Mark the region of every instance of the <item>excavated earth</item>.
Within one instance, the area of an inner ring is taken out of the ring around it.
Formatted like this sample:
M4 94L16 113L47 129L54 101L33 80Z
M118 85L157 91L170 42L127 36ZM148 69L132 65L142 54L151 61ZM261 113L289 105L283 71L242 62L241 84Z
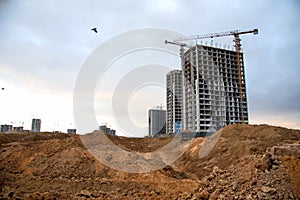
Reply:
M222 129L222 130L208 138L194 138L182 156L174 162L161 169L145 173L130 173L108 167L94 157L83 144L82 136L57 133L8 133L0 134L0 199L194 199L300 199L300 131L265 125L232 125ZM162 148L172 142L172 138L128 138L115 136L108 139L125 152L136 152L140 153L153 152ZM210 145L207 151L200 151ZM176 143L180 150L180 143ZM102 133L94 132L94 135ZM83 136L88 138L90 134Z

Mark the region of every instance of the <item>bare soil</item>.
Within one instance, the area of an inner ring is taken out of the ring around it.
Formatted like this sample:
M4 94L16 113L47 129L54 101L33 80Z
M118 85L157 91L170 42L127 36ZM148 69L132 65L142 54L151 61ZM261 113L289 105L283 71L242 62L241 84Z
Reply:
M195 199L300 199L300 131L265 125L232 125L222 129L220 136L211 151L204 157L199 156L199 152L204 144L204 138L195 138L187 150L176 162L161 169L146 173L128 173L109 168L94 158L84 146L81 141L79 136L60 133L10 133L0 134L0 199ZM129 138L117 137L108 137L115 144L126 151L141 152L153 152L171 142L172 138Z

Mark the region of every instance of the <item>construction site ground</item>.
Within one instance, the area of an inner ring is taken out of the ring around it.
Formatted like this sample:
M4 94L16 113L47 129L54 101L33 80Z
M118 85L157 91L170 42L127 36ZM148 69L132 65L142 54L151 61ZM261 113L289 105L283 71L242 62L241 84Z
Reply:
M235 124L224 128L212 149L203 157L199 156L199 152L204 143L205 138L195 138L182 156L175 162L160 169L145 173L130 173L110 168L99 161L85 148L79 135L56 133L8 133L0 134L0 199L194 199L300 199L300 131L266 125L239 125ZM172 138L130 138L114 136L108 138L118 147L127 151L138 152L152 152L163 147L171 142Z

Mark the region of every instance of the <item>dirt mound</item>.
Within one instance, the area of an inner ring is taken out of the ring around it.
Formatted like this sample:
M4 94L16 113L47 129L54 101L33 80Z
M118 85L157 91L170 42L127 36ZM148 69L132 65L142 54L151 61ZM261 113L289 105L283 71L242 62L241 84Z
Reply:
M179 166L185 165L185 168L194 173L200 176L207 175L206 170L197 171L193 171L193 169L200 167L205 169L208 163L211 166L217 166L223 169L239 162L240 159L247 156L255 155L259 156L264 154L268 149L274 146L279 146L285 144L291 144L300 142L300 130L292 130L284 128L276 127L265 125L243 125L235 124L230 126L226 127L221 130L220 135L217 142L214 147L209 153L208 155L201 159L197 155L202 144L201 140L197 141L197 138L193 143L190 148L185 154L177 163ZM211 172L212 168L209 168L208 174Z
M14 142L38 142L44 140L55 139L63 139L70 136L68 134L52 133L48 132L34 133L28 132L30 133L16 132L7 132L9 133L1 134L0 135L0 144L2 144Z
M146 138L148 139L142 138L136 138L118 137L108 136L112 142L121 148L125 150L139 152L145 153L146 152L152 152L156 150L161 148L169 143L172 139L173 138L163 138L159 139L155 138Z
M1 153L0 158L0 196L4 199L52 199L56 198L63 199L245 199L265 199L269 198L282 199L295 199L300 198L300 131L265 125L233 125L223 128L218 136L213 135L216 139L212 149L202 158L199 154L209 139L195 138L184 154L176 162L161 169L147 173L128 173L109 168L94 158L85 148L78 135L74 135L51 133L18 133L0 134ZM152 152L163 147L171 142L171 138L138 138L108 137L112 142L124 150L138 152Z
M260 188L267 185L272 185L276 190L277 198L284 198L284 194L291 195L289 198L296 197L300 198L299 187L300 189L300 180L296 174L300 174L300 131L265 125L240 125L236 124L223 128L217 142L213 148L206 157L201 158L197 155L203 143L196 139L189 149L175 164L180 166L180 170L197 175L201 180L205 180L205 186L209 187L208 183L215 185L230 185L232 182L237 181L237 186L240 191L240 194L234 186L233 194L247 195L246 190L250 188L255 191L250 198L264 198L271 194L265 195L253 196L261 191ZM215 169L218 169L223 176L217 176ZM279 181L270 183L273 179ZM224 191L224 187L217 189ZM226 195L230 189L225 187L227 191ZM280 151L277 149L286 149Z

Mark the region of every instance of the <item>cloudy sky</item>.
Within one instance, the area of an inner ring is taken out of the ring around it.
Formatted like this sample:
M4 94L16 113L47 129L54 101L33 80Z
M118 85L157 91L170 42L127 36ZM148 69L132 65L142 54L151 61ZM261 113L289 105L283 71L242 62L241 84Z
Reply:
M190 35L219 32L234 30L249 30L255 28L259 28L259 36L245 35L241 36L245 57L246 75L250 120L250 124L269 124L300 129L300 68L298 60L300 49L300 4L298 0L215 0L192 0L188 1L180 0L114 0L110 1L62 0L41 1L37 0L0 0L0 87L5 89L0 91L0 124L6 123L18 126L24 124L25 128L30 128L32 118L42 118L42 130L59 130L64 131L68 128L75 128L76 124L73 119L73 92L78 74L85 62L93 51L106 41L119 34L132 30L153 27L177 31L186 35ZM142 87L134 93L128 103L128 109L133 122L138 126L146 127L147 119L147 109L155 105L165 104L164 90L163 86L154 85ZM103 123L109 123L112 128L120 130L110 115L110 111L102 112L110 102L110 98L100 99L96 90L95 95L95 111L99 125ZM133 63L134 58L140 58L148 54L159 56L159 52L148 51L142 56L138 53L125 56L113 64L117 67L127 67L142 63ZM165 55L171 68L179 68L179 58ZM117 83L123 77L115 70L110 79ZM232 38L213 41L224 45L232 45ZM93 27L98 27L101 31L97 35L89 30ZM140 136L148 134L144 132Z

